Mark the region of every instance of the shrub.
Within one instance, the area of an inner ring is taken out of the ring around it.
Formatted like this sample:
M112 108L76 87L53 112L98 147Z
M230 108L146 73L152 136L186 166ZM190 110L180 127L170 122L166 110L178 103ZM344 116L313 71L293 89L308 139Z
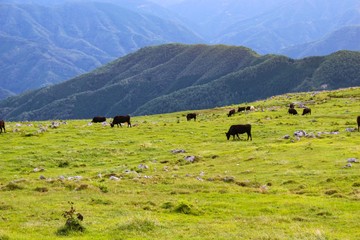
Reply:
M66 219L65 225L59 229L58 228L57 234L60 235L68 235L72 232L81 232L85 231L85 227L82 226L80 222L84 219L83 218L82 214L78 213L73 206L73 202L69 202L70 206L70 210L68 211L63 211L65 212L61 215Z

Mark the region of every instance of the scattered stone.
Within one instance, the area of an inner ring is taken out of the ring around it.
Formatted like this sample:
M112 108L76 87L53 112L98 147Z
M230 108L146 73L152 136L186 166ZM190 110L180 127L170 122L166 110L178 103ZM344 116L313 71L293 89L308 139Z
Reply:
M138 168L141 169L148 169L149 167L147 165L143 164L139 164Z
M175 149L170 151L175 154L180 153L185 153L186 151L182 149Z
M54 128L54 129L59 127L60 125L60 123L58 122L52 122L50 126L50 128Z
M115 176L111 176L110 175L109 180L118 181L121 179Z
M346 128L346 131L349 132L355 132L356 130L356 128Z
M74 177L69 177L66 179L71 180L81 180L84 178L81 176L72 176Z
M39 177L40 180L45 180L47 178L45 176L41 175Z
M282 139L290 139L290 135L286 135L282 137L284 138Z
M294 132L294 136L299 137L303 137L307 136L307 133L303 130L299 130Z
M351 168L353 166L351 165L353 164L349 163L347 164L342 168Z
M47 131L47 128L45 127L40 127L39 130L36 131L39 133L43 133Z
M359 161L355 158L348 158L347 161L349 163L358 163Z
M196 160L196 157L194 156L187 156L186 155L185 160L192 163Z
M34 168L33 171L33 172L37 173L35 172L42 172L46 170L43 168Z

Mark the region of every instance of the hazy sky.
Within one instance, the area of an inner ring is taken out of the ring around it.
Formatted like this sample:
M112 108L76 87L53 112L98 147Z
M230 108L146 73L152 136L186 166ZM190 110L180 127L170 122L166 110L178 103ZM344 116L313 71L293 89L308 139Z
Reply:
M161 5L165 6L177 3L184 1L185 0L148 0L151 1L160 5Z

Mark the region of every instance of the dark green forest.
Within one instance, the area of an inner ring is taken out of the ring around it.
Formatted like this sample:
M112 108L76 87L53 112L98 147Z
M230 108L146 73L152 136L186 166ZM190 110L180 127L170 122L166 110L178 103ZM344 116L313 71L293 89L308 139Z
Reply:
M85 119L98 115L109 117L124 114L139 115L201 109L253 101L285 93L307 91L330 90L360 85L360 52L346 51L340 51L327 56L312 57L296 60L280 55L260 55L248 48L222 45L203 45L168 44L143 48L134 53L124 56L91 72L59 84L28 92L21 95L9 98L0 102L0 117L7 120Z

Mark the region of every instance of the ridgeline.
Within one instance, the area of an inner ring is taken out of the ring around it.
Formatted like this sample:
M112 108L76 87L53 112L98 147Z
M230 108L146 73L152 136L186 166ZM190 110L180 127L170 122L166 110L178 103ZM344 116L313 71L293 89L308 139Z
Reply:
M109 117L121 114L141 115L211 108L262 99L281 94L301 91L330 90L360 85L360 52L346 51L340 51L330 55L321 57L312 57L296 60L280 55L260 55L248 48L222 45L199 45L168 44L152 47L147 47L118 59L91 72L59 84L28 92L21 95L9 98L0 102L0 117L7 120L85 119L98 115Z

